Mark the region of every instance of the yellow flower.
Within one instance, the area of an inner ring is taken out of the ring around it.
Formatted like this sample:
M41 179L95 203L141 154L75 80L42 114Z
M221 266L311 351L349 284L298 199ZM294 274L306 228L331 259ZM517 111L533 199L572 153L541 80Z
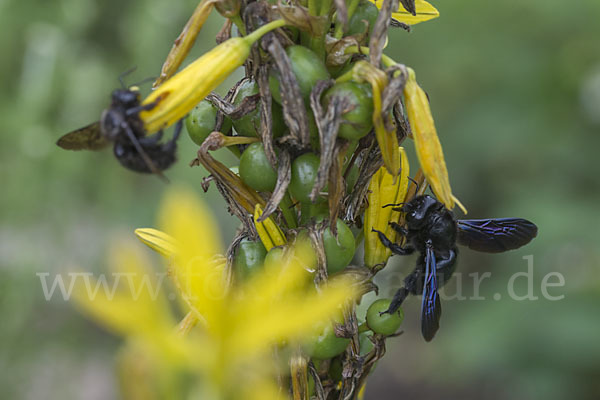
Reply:
M217 0L201 0L180 34L175 41L162 67L160 75L154 83L152 87L156 88L175 73L189 52L195 41L198 34L214 6Z
M160 369L163 376L167 377L176 369L190 364L197 352L185 339L179 336L174 328L177 322L176 318L172 313L169 303L161 287L164 282L147 267L151 264L139 251L130 245L119 245L114 247L110 253L113 281L110 285L106 278L95 280L77 280L72 296L76 306L85 314L98 322L114 333L127 338L126 349L137 349L135 358L139 360L139 354L144 354L146 369Z
M343 75L336 80L338 82L346 80L351 77L358 82L367 82L371 84L373 99L373 111L372 118L374 126L375 134L381 152L384 165L390 174L396 177L398 173L399 157L399 152L397 136L395 130L387 130L382 110L382 95L385 88L389 82L386 73L366 61L357 61L351 71Z
M404 148L400 147L401 163L395 170L400 170L400 179L394 177L383 167L378 170L372 178L369 187L368 202L368 206L365 212L364 228L365 242L365 264L369 267L373 267L380 264L384 264L391 255L391 250L384 246L379 239L377 233L373 229L383 232L390 240L395 241L397 235L396 231L392 229L389 223L392 222L398 223L401 215L401 213L392 209L392 207L383 207L390 204L397 204L405 201L409 183L409 167L408 160Z
M198 376L200 398L223 399L227 398L262 399L281 399L274 377L276 365L271 358L273 347L288 343L297 343L312 330L315 324L328 320L345 302L353 300L356 295L347 277L331 281L317 293L307 270L315 267L314 253L308 243L298 243L281 264L266 264L261 272L231 288L228 283L225 259L220 255L222 251L218 229L210 213L190 192L182 189L170 189L159 214L160 231L146 228L135 231L141 240L168 260L169 272L188 314L175 330L176 321L161 292L157 302L146 295L136 298L124 290L113 299L103 296L92 298L86 295L85 286L78 289L77 304L88 314L120 335L145 343L144 349L153 349L161 363L178 366ZM130 249L117 253L118 265L121 271L143 270L147 262Z
M287 241L284 234L271 217L267 217L263 222L257 222L263 213L262 207L258 204L255 206L254 219L255 226L261 240L267 251L274 247L285 245Z
M203 99L235 70L243 64L249 55L252 44L269 31L285 25L285 21L277 20L265 25L245 37L232 38L220 44L193 62L181 71L163 83L147 97L142 101L142 105L156 104L152 109L141 111L139 115L144 124L144 128L149 135L173 124L185 116L197 103Z
M416 152L422 169L426 179L436 196L448 209L452 210L456 202L466 214L466 210L453 194L450 185L448 173L441 144L438 137L427 96L416 81L415 74L412 69L408 68L409 75L404 88L404 94L407 114L412 130L412 134L415 144Z
M439 11L432 5L426 1L422 0L416 0L415 3L416 14L414 16L406 10L400 2L398 11L392 13L392 18L398 21L409 25L413 25L439 17ZM383 5L383 0L368 0L375 4L379 9Z

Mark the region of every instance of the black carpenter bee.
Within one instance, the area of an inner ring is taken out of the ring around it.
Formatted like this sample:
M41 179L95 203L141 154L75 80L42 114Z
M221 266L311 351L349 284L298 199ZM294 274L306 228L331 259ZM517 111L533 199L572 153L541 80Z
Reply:
M164 144L159 142L163 135L162 130L151 136L145 136L143 123L139 116L139 111L152 109L156 104L141 105L139 91L131 89L118 89L112 92L112 102L109 108L103 112L100 120L84 127L68 133L61 137L57 142L58 147L69 150L87 150L98 151L113 143L113 151L116 158L125 168L142 173L154 173L166 180L162 172L175 162L176 142L182 128L182 120L177 123L172 139Z
M455 265L458 251L456 245L458 243L477 251L495 253L516 249L530 242L537 234L537 226L528 220L517 218L480 219L456 220L452 212L436 199L427 195L419 195L395 210L405 213L406 226L391 224L396 231L407 238L407 244L403 247L391 241L381 232L375 230L384 245L392 250L393 254L406 255L418 251L420 256L413 272L404 279L404 286L396 292L386 313L394 313L409 294L422 295L421 322L422 335L426 341L432 340L438 329L441 315L441 305L437 289L448 281L455 270Z

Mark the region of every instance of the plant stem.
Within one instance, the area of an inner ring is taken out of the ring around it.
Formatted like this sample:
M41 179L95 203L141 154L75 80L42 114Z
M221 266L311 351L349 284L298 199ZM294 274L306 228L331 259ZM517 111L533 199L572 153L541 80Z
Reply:
M320 13L318 14L321 16L326 16L329 14L333 0L322 0Z
M319 7L319 3L318 5L319 0L308 0L308 6L309 14L314 16L318 16L319 15L318 11Z
M357 8L360 1L361 0L350 0L350 3L348 4L347 13L347 18L348 22L349 22ZM336 26L334 36L337 39L341 39L343 36L344 30L344 26L338 21L340 20L336 20Z
M367 331L370 330L370 329L366 323L366 321L358 326L358 332L359 334Z
M246 32L245 25L240 15L238 14L230 18L233 23L235 24L239 31L242 36L246 36Z
M275 29L282 27L286 25L286 21L282 19L278 19L270 22L262 26L251 33L245 37L246 41L251 44L252 44L262 37L265 34Z
M289 194L287 192L280 203L280 208L289 228L294 229L297 227L296 216L294 210L295 210L294 205Z
M349 47L345 49L345 54L355 54L359 53L359 52L363 54L369 55L369 48L365 46L360 46L360 52L359 50L357 46L349 46ZM393 59L388 56L384 54L382 54L382 56L381 60L383 64L385 67L389 67L398 64Z

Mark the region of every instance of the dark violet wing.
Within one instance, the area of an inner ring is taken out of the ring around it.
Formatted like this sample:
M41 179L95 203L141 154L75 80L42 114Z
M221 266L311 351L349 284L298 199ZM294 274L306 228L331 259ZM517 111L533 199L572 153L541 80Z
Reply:
M84 127L68 133L64 135L57 141L57 145L63 149L72 150L92 150L94 151L104 149L110 142L102 134L100 127L100 122L95 122Z
M537 236L537 226L531 222L527 220L519 218L500 218L496 219L484 219L458 220L458 233L457 242L474 250L484 252L493 253L497 253L515 249L525 245Z
M439 328L439 322L441 315L441 305L437 289L436 262L435 255L431 246L428 246L426 250L426 267L424 284L422 297L421 324L422 335L426 341L431 341Z

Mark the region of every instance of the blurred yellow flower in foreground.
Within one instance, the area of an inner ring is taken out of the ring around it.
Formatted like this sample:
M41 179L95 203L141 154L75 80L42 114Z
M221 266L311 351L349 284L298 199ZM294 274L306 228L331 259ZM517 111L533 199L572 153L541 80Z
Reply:
M159 214L160 231L153 229L139 229L135 232L142 241L169 260L168 275L172 278L188 314L177 331L175 320L162 293L153 299L149 295L136 296L123 292L111 299L105 296L88 297L85 288L80 286L76 299L79 306L88 314L117 333L135 341L141 341L156 354L158 362L175 365L198 376L194 397L212 399L282 399L274 378L277 364L272 359L273 348L279 348L281 354L286 354L284 344L299 342L317 323L325 321L338 312L342 304L353 299L355 295L349 280L343 279L331 281L317 293L306 270L314 266L314 254L308 243L298 243L281 264L266 264L262 272L247 281L229 287L218 229L212 216L201 202L189 191L182 189L170 189ZM136 271L147 277L144 267L148 263L130 249L116 254L120 271Z

